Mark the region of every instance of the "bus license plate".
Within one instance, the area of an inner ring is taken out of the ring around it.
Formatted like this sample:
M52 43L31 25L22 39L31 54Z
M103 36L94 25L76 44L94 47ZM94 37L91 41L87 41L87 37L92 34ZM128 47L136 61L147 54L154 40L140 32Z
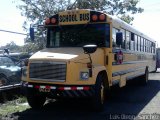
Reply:
M50 92L50 89L46 88L39 88L39 92Z

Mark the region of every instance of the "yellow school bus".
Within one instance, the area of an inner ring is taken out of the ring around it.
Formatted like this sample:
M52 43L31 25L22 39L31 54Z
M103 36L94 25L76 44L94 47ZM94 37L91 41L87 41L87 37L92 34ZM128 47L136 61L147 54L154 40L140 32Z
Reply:
M83 97L88 98L93 103L93 107L97 110L103 110L104 101L111 87L118 84L120 88L126 85L126 81L137 77L140 84L146 84L148 80L148 74L156 69L155 41L150 38L142 33L138 31L128 24L117 18L110 16L105 13L97 11L85 9L77 9L75 10L70 10L64 11L47 18L43 27L45 27L47 31L47 41L46 48L38 52L31 56L26 66L23 70L22 83L23 87L26 88L27 94L26 94L29 105L33 108L39 108L43 106L45 102L47 97L55 99L68 97L79 98Z

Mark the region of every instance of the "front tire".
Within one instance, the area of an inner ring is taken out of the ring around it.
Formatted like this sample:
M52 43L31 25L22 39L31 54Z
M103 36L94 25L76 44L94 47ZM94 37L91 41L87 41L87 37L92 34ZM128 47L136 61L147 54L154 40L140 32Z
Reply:
M42 95L39 93L33 90L29 89L27 91L27 96L26 94L28 103L33 109L38 109L42 108L46 100L46 97L43 95Z
M102 111L104 108L105 94L104 80L103 82L104 79L102 75L98 75L96 81L95 87L95 91L94 95L92 99L93 100L93 104L94 110L98 111Z

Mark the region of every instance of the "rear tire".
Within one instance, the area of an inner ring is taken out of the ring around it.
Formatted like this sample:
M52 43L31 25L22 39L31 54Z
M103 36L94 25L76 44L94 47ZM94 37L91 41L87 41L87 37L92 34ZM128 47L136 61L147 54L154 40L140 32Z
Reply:
M141 82L140 81L141 85L147 85L149 76L149 71L148 67L146 67L145 72L145 74L141 76L140 75L140 80Z
M33 90L29 89L27 91L27 96L26 94L28 103L33 109L38 109L42 108L46 100L46 97L43 95L42 95L39 93Z

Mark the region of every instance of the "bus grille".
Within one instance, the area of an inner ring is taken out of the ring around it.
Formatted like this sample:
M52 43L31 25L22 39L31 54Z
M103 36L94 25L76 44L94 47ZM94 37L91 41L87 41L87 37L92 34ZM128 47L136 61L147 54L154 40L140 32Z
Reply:
M30 63L29 72L29 76L31 80L40 80L53 81L57 81L64 82L66 78L66 63L50 62L42 62L36 63L37 62L33 63Z

